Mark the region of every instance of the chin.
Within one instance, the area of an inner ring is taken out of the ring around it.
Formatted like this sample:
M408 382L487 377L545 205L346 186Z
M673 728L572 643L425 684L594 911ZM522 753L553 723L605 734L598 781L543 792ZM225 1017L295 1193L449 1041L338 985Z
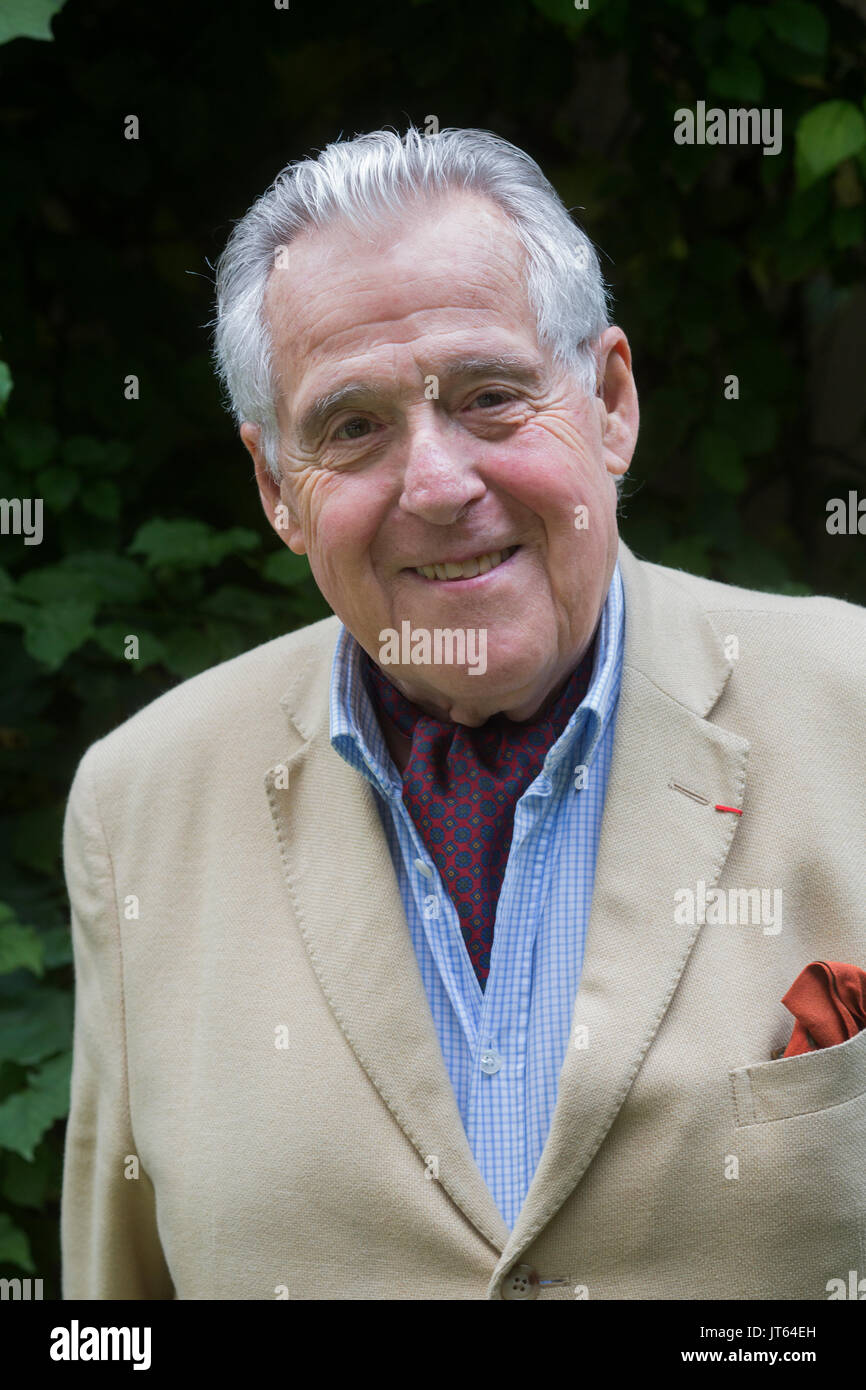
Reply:
M448 688L437 690L437 696L442 702L457 705L465 709L481 706L492 711L524 703L532 689L534 671L523 672L521 679L513 679L511 674L489 666L485 672L474 675L464 672L448 683Z

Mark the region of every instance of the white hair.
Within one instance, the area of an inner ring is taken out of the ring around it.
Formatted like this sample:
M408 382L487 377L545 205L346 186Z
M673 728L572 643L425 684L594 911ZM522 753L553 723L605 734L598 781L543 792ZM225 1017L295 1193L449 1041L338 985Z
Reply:
M592 242L573 221L552 185L529 154L491 132L475 129L446 129L428 136L411 125L402 139L394 130L380 130L328 145L316 158L289 163L235 226L216 266L217 308L214 339L216 367L237 423L250 422L260 427L262 452L274 479L279 479L280 439L275 404L275 380L270 333L262 308L269 276L284 249L302 231L343 221L359 228L373 227L421 198L451 191L470 191L491 199L509 220L526 254L526 286L540 344L551 350L555 362L571 369L584 392L596 394L598 366L594 344L610 322L608 293Z

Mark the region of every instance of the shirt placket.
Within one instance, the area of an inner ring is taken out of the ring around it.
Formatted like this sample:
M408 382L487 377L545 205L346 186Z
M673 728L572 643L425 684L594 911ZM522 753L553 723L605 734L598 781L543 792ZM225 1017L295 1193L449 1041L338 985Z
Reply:
M527 896L537 902L540 868L534 846L543 811L538 796L525 793L516 806L512 841L496 913L491 969L482 1003L470 1091L469 1137L475 1153L482 1155L482 1171L507 1221L513 1225L527 1181L527 1150L525 1090L532 983L532 959L538 922L534 912L524 921L519 910L519 899Z

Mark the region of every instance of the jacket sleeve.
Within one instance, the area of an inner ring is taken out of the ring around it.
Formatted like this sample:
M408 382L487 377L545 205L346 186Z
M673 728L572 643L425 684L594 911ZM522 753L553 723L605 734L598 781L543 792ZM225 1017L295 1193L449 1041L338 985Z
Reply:
M75 977L74 1039L69 1121L66 1130L61 1210L62 1294L64 1299L173 1299L174 1289L158 1235L154 1188L140 1164L138 1177L124 1175L135 1170L129 1159L137 1154L130 1115L120 925L110 857L99 814L93 780L99 745L92 747L82 760L71 788L64 828L64 864L70 905Z

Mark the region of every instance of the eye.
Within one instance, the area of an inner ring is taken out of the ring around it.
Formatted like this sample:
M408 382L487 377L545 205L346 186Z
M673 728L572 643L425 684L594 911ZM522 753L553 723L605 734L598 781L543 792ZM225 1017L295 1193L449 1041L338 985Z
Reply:
M514 396L510 393L498 388L489 388L476 397L470 404L470 408L478 406L483 409L491 409L513 400Z
M353 417L346 421L333 432L332 438L352 440L363 438L372 428L371 422L364 417ZM363 427L359 431L358 427Z

